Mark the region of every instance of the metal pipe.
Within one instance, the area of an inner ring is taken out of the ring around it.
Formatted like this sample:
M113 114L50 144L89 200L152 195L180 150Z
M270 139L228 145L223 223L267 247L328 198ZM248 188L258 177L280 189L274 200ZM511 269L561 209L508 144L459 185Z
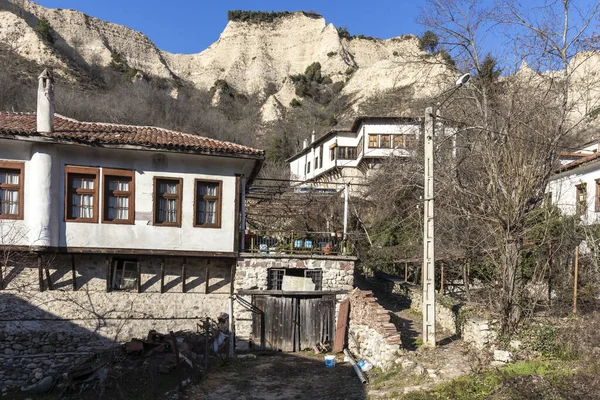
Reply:
M344 349L344 353L348 358L357 376L361 382L362 384L366 384L367 380L365 376L360 368L357 364L352 356L348 350L349 349Z

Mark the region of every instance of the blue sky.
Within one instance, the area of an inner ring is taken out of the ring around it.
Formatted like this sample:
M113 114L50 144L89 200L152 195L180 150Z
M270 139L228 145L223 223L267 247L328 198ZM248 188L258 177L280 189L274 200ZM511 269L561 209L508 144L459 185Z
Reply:
M43 6L50 8L71 8L100 19L122 25L141 32L148 36L160 49L174 53L198 53L217 40L227 23L227 11L235 9L269 11L314 11L324 16L327 23L332 23L338 27L346 27L351 34L363 34L384 39L410 33L421 34L425 29L415 22L423 2L416 0L378 1L380 2L350 0L342 1L305 0L301 1L281 0L256 1L252 0L238 1L215 1L173 0L167 1L145 0L33 0Z

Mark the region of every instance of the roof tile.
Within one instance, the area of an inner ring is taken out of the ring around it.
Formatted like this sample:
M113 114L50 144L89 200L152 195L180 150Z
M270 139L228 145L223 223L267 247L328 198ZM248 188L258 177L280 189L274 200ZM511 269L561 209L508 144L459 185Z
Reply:
M197 135L148 126L137 126L105 123L81 122L55 113L54 120L54 132L48 133L37 132L36 113L0 113L0 134L5 134L27 136L39 136L74 143L88 143L110 145L134 145L151 148L169 150L192 151L204 154L216 154L247 155L259 158L264 157L264 151L230 142L215 140Z

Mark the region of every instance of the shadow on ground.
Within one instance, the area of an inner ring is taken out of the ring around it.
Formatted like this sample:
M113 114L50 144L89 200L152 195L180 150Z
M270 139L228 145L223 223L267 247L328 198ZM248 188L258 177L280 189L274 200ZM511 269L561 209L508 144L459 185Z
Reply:
M231 360L222 360L222 364L214 364L209 370L208 377L198 385L190 389L187 398L191 400L222 400L226 399L245 400L307 399L366 399L366 389L358 379L349 363L342 363L343 356L338 355L335 368L325 368L323 355L315 355L311 353L260 352L256 358L239 358Z

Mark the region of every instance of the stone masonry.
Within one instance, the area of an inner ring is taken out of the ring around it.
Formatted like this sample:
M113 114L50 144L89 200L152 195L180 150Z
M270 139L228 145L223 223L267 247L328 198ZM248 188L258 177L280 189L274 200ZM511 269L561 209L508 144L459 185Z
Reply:
M276 268L322 269L322 291L352 291L354 282L354 266L355 258L351 257L331 256L308 256L296 255L292 258L288 255L279 255L275 254L265 255L244 254L238 259L234 284L235 294L242 290L267 290L268 284L268 269ZM252 312L242 305L239 301L252 302L252 295L236 295L241 300L234 303L234 312L236 335L236 350L248 350L251 342L252 330ZM336 297L337 304L336 309L336 315L339 308L339 304L347 295L339 293Z
M61 374L78 360L96 351L117 345L134 337L145 337L151 328L161 332L196 329L197 324L207 317L215 317L222 312L228 312L233 260L186 258L186 293L182 292L182 258L166 258L165 263L165 293L160 293L160 257L137 257L141 267L141 290L106 292L106 255L75 255L75 263L77 290L73 290L70 257L55 255L43 261L49 265L49 274L53 283L53 290L39 291L39 272L36 262L2 269L5 287L0 293L0 386L4 391L37 382L43 377ZM210 274L208 284L205 275L207 268Z
M349 334L349 349L360 359L365 359L383 370L387 370L393 366L402 344L401 337L394 324L390 322L391 318L387 310L380 305L370 291L362 291L357 288L349 295L350 303Z

